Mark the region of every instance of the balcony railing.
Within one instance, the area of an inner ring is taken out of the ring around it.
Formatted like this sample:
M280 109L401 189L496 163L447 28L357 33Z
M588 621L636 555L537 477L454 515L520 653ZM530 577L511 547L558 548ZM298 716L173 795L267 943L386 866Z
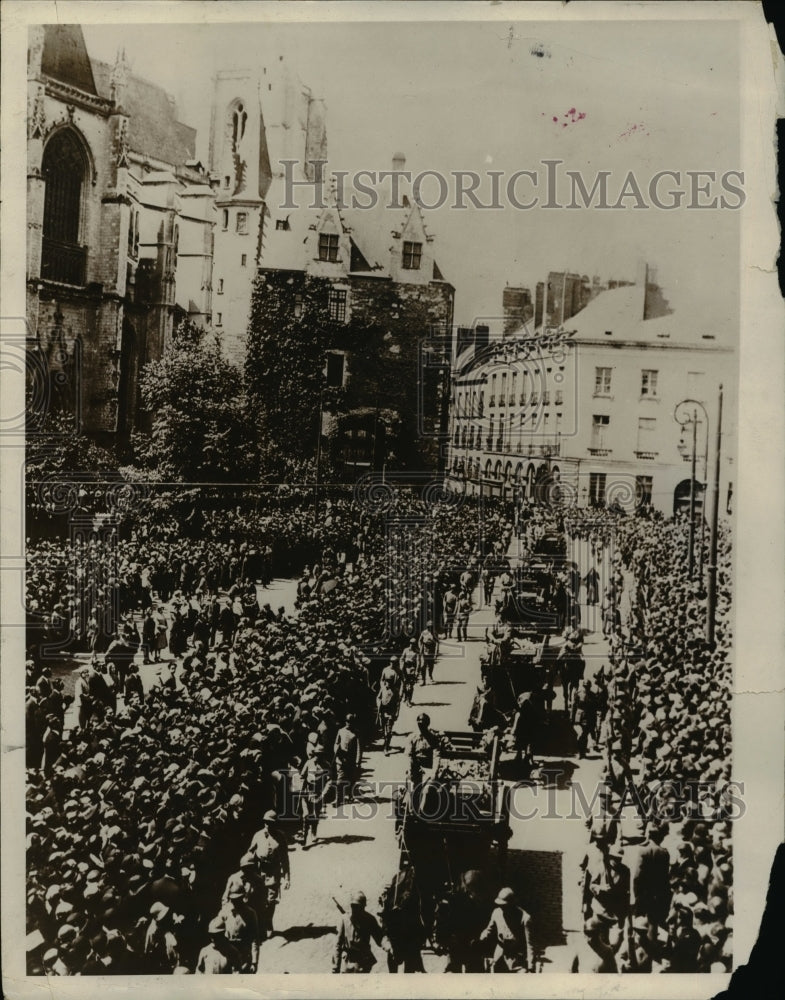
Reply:
M489 451L493 449L493 439L491 436L487 436L489 437L486 437L486 446Z
M44 237L42 243L42 252L41 275L42 279L78 286L84 286L85 282L87 251L87 247L64 243Z
M635 454L638 459L647 460L654 460L657 458L658 452L654 451L635 451Z
M590 455L597 457L606 457L611 454L612 449L608 448L600 447L590 447L588 450Z
M499 436L496 440L496 452L497 450L499 452L503 450L503 437Z

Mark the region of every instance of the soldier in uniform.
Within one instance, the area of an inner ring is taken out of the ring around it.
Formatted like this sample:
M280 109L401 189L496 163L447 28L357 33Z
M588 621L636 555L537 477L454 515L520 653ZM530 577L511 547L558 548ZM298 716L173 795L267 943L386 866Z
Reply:
M357 892L351 896L349 913L343 912L338 927L338 934L333 964L333 973L368 973L377 962L370 947L371 938L386 951L390 952L391 946L376 918L366 911L366 898L363 892Z
M225 974L240 973L242 969L242 961L239 954L227 940L224 931L224 921L219 917L215 917L208 926L209 943L200 950L195 970L197 974Z
M420 635L418 644L421 658L421 675L420 684L424 685L427 679L433 682L433 672L438 649L438 641L433 630L433 621L428 621L425 628Z
M359 774L361 755L361 749L359 739L354 729L355 723L355 716L351 713L346 716L345 725L337 732L334 748L337 793L336 804L340 807L347 798L351 801L353 797L354 787Z
M238 954L241 966L241 971L253 973L257 970L260 934L256 913L244 902L244 890L238 886L229 891L228 898L218 916L223 926L223 932L228 942Z
M264 814L261 828L253 837L248 853L252 854L256 860L257 867L266 887L266 900L259 922L259 938L262 942L273 933L273 920L275 909L280 897L281 883L286 890L290 885L290 870L287 844L273 832L271 826L277 818L274 812L269 811Z
M411 738L408 750L409 766L408 775L409 779L415 788L421 785L424 777L430 777L435 770L439 759L439 751L442 741L442 737L430 729L430 717L425 713L421 713L417 717L418 732Z
M222 905L228 901L231 891L237 888L242 889L244 898L256 915L259 928L266 912L267 902L267 886L265 881L258 871L256 857L249 851L240 859L240 869L228 877L225 889L222 898Z
M402 694L403 702L408 706L412 705L413 688L416 682L418 665L417 638L411 638L408 646L402 653L400 659L400 666L402 681Z
M495 973L521 973L529 970L528 948L528 928L530 920L529 914L517 905L513 891L509 888L502 888L495 901L496 906L491 915L490 921L479 937L480 943L493 943L495 947L490 970Z
M320 742L309 744L308 756L300 771L303 784L304 795L303 801L302 843L305 850L308 846L308 834L311 833L312 843L316 843L318 823L330 780L330 771L324 748Z
M383 743L385 756L389 754L393 727L398 715L401 697L401 679L397 669L397 658L393 656L388 664L381 673L377 698L377 707L379 719L383 734Z

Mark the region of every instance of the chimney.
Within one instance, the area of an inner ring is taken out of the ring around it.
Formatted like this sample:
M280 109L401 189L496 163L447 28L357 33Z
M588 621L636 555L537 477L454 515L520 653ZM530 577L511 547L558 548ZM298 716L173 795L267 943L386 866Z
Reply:
M640 289L641 301L641 313L640 318L644 319L646 315L647 281L647 276L648 269L646 261L642 258L638 258L637 262L635 284Z

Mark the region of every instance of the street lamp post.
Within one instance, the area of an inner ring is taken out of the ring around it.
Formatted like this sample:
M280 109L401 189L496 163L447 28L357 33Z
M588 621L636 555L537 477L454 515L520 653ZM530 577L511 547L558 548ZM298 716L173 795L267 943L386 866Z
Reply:
M708 416L704 405L698 401L690 399L686 399L677 404L674 411L674 419L683 428L691 423L692 429L691 467L690 490L690 513L688 551L688 568L689 580L694 578L695 501L698 407L702 412L706 426L706 440L704 456L704 475L703 498L701 509L701 543L699 575L702 581L703 569L703 548L705 517L705 502L706 482L708 475L708 447L709 435Z
M318 519L319 487L319 482L321 455L321 445L323 414L323 397L324 389L322 386L319 393L319 401L317 431L315 463L314 509L315 514Z
M718 522L719 510L719 485L721 465L721 448L723 393L723 387L720 383L719 389L715 463L714 476L712 488L712 512L708 574L706 641L710 647L714 645L715 629L717 573Z

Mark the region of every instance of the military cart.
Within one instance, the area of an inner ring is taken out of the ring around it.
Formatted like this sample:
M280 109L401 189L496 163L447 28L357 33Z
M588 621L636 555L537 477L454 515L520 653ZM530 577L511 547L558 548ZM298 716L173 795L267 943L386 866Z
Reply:
M510 834L510 788L498 779L500 745L498 737L463 731L449 731L442 734L443 742L433 773L416 788L409 782L396 804L396 829L400 851L399 870L413 868L421 896L432 900L447 885L454 885L462 872L473 868L489 866L503 870Z

